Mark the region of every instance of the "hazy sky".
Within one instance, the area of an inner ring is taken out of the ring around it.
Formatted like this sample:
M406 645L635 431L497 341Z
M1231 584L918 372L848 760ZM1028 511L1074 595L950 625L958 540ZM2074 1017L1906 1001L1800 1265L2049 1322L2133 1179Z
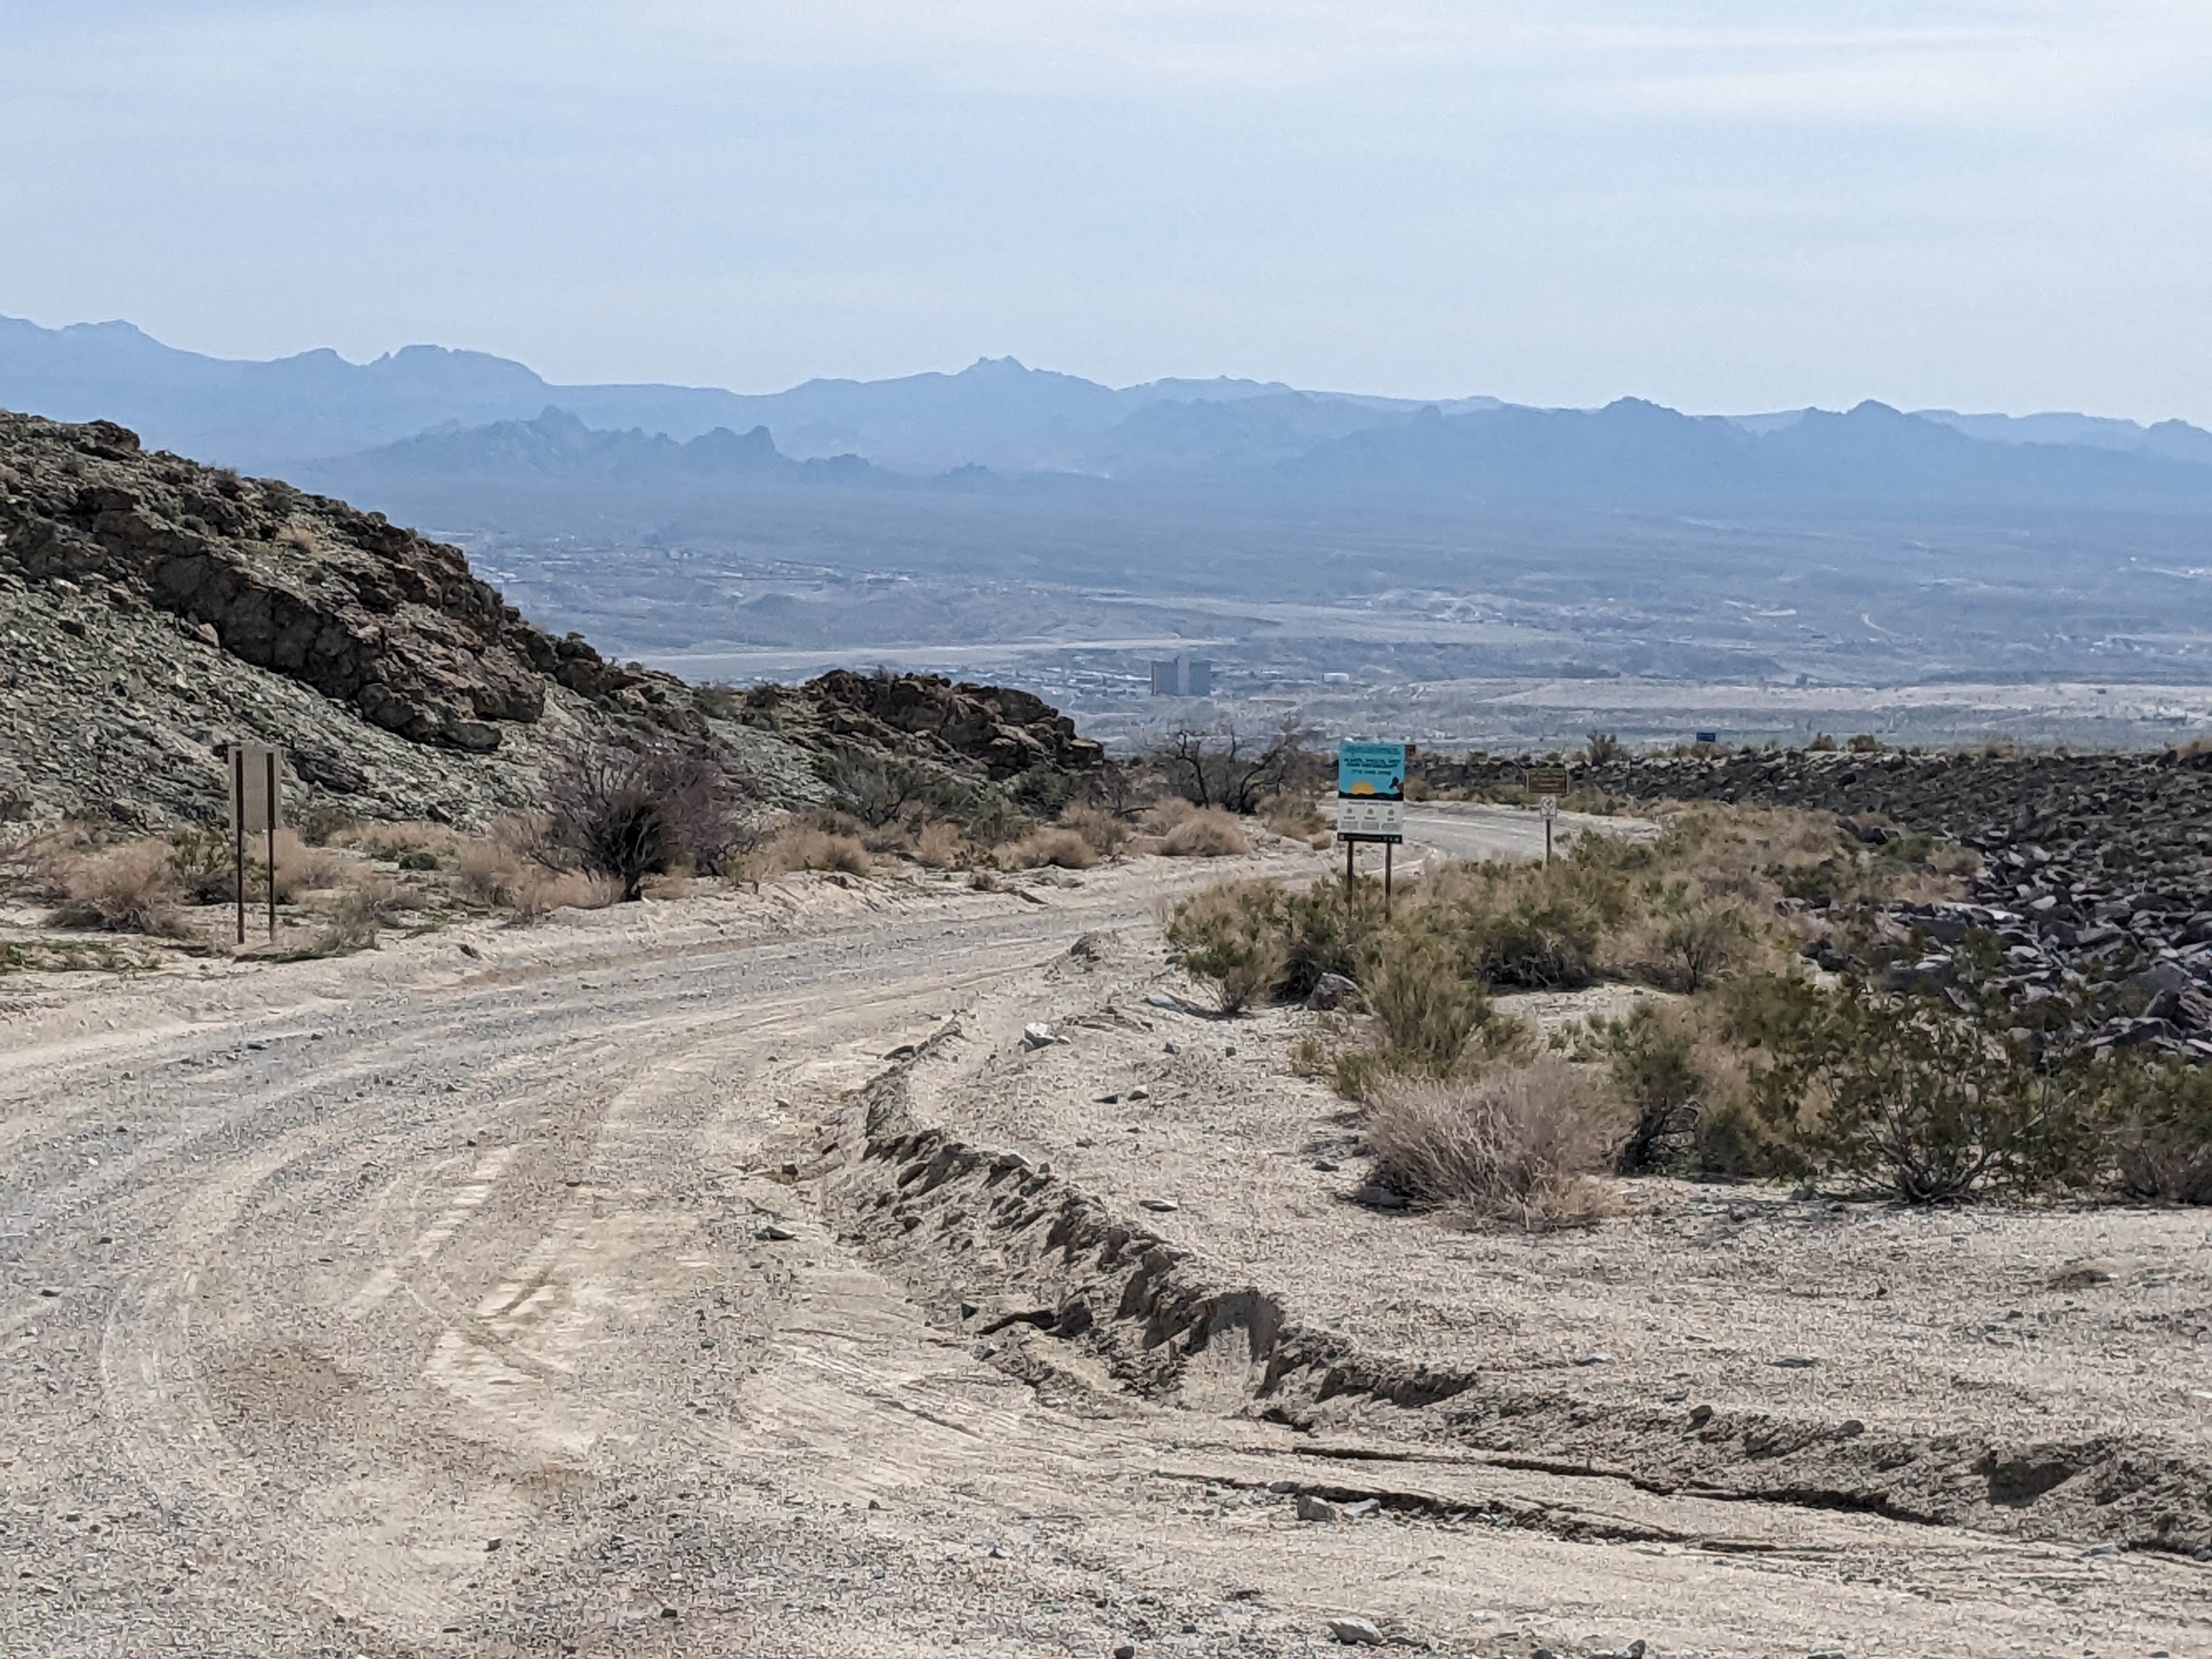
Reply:
M814 374L887 375L1003 354L1115 382L1218 372L1355 390L1588 404L1629 392L1700 410L1885 401L2212 419L2212 4L2206 0L1845 0L1511 3L1480 0L1034 0L383 3L0 0L0 311L50 324L125 316L173 343L228 356L272 356L327 343L357 359L420 340L516 356L556 380L666 380L769 390Z

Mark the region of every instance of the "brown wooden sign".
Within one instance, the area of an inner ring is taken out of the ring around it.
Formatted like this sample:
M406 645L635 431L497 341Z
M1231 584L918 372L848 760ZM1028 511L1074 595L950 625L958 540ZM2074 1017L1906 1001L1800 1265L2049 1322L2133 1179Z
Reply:
M1532 794L1559 797L1568 792L1570 782L1568 771L1562 768L1528 769L1527 775L1527 787Z

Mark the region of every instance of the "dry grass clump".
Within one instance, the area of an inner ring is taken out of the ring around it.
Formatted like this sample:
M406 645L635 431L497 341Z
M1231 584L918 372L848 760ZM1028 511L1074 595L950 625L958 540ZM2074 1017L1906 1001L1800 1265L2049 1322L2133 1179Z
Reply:
M56 861L49 878L59 890L60 902L51 917L53 925L176 938L188 931L176 907L182 892L164 842L140 842L75 854Z
M1277 835L1320 846L1333 837L1333 830L1312 799L1303 797L1278 796L1261 802L1258 815L1263 827Z
M1073 870L1091 868L1099 862L1099 854L1089 839L1072 828L1038 830L1020 841L998 849L997 858L1003 868L1019 869L1050 866Z
M330 889L341 882L346 866L337 854L324 848L311 847L293 830L279 828L276 839L275 883L276 902L295 905L311 892ZM265 902L270 885L266 836L250 837L246 853L249 896L258 893Z
M939 820L924 824L914 837L913 858L927 867L943 870L958 867L963 862L966 854L965 844L957 826L947 821Z
M1596 1176L1605 1167L1616 1132L1617 1112L1589 1078L1565 1062L1547 1057L1464 1081L1400 1079L1380 1090L1367 1115L1366 1133L1376 1181L1423 1203L1456 1212L1469 1219L1540 1228L1592 1219L1605 1212L1607 1193Z
M1079 803L1062 811L1059 821L1065 829L1074 831L1101 857L1111 857L1128 842L1134 832L1132 825L1102 807Z
M1163 836L1196 813L1200 810L1194 803L1178 795L1164 795L1156 799L1145 809L1140 821L1143 830L1150 836Z
M313 948L317 954L335 955L375 948L380 931L396 924L416 904L416 896L387 877L369 872L352 878L321 913L321 925Z
M1190 811L1161 836L1160 851L1170 857L1219 857L1248 854L1250 846L1235 817L1218 808Z
M583 872L550 871L525 857L517 842L529 833L526 826L496 825L490 838L461 842L451 860L447 890L461 905L472 909L507 913L519 923L535 922L559 908L599 908L618 901L621 889L615 882Z
M790 825L774 836L753 858L753 866L762 876L802 871L834 872L866 878L874 867L872 854L857 836L836 832L812 823Z

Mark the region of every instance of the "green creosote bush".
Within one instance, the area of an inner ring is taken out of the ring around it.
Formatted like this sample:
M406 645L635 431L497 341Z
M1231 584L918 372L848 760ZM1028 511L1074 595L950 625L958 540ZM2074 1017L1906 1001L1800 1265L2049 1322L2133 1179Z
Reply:
M2107 1063L2100 1109L2119 1189L2129 1197L2190 1205L2212 1204L2212 1069L2169 1060L2152 1060L2120 1057Z
M1279 979L1286 959L1279 922L1282 893L1273 883L1227 883L1197 893L1175 908L1166 934L1186 972L1212 983L1218 1008L1225 1014L1236 1014L1268 994Z
M2090 1182L2100 1163L2090 1091L2079 1075L2039 1069L2018 1038L1930 1000L1889 996L1854 980L1826 989L1800 979L1774 976L1741 987L1728 1015L1734 1036L1755 1052L1749 1077L1753 1098L1784 1150L1808 1175L1839 1176L1915 1204L1962 1200L1994 1188L2028 1194Z
M1697 1129L1706 1081L1695 1063L1696 1032L1687 1018L1646 1000L1616 1021L1593 1021L1593 1033L1610 1056L1610 1079L1632 1115L1627 1132L1614 1153L1613 1166L1620 1174L1643 1174L1675 1163Z

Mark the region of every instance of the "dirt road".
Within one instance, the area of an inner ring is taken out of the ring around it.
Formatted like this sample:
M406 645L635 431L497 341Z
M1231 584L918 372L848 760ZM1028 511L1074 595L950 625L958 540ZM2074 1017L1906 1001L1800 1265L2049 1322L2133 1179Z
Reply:
M1492 1460L1370 1430L1329 1440L1267 1421L1237 1389L1162 1402L1070 1373L1041 1379L960 1316L940 1253L863 1231L851 1090L981 1003L1005 1013L1096 929L1144 942L1163 883L1212 875L1146 862L1013 895L802 878L767 892L619 908L524 932L449 932L337 963L236 968L9 1010L0 1034L0 1650L10 1655L265 1654L1301 1654L1332 1649L1331 1618L1448 1652L1808 1654L2012 1652L2206 1650L2201 1568L1795 1507L1662 1495L1534 1458ZM1301 1522L1298 1492L1382 1500L1368 1519ZM1000 1065L1001 1049L975 1040L968 1064ZM1285 850L1259 868L1313 867Z

